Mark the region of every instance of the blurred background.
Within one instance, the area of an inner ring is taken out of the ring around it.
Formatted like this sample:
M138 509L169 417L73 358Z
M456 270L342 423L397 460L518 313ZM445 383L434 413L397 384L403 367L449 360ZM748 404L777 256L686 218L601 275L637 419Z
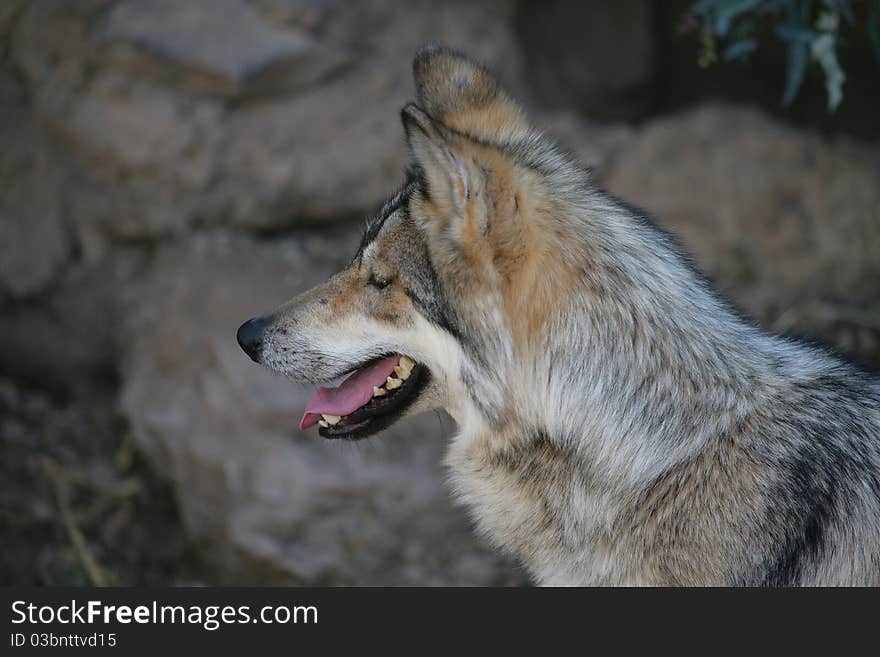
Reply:
M308 393L255 367L234 343L237 326L331 274L352 256L364 217L398 185L406 158L398 110L413 95L409 64L417 47L431 41L452 45L489 64L540 125L593 168L598 184L644 208L675 234L725 294L766 327L820 338L869 365L880 365L880 56L878 2L573 0L400 1L284 0L3 0L0 4L0 550L1 584L524 584L523 572L482 543L443 485L442 453L453 423L443 414L424 415L368 442L340 445L298 431L297 422Z

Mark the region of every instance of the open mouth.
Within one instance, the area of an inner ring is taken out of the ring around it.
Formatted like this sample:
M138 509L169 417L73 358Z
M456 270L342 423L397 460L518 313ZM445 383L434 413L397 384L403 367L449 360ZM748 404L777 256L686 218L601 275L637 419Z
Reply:
M406 410L419 396L428 381L428 369L404 355L396 354L371 361L360 367L337 387L319 387L308 402L300 424L302 430L315 425L319 425L319 436L334 439L358 439L367 437L389 426L403 415Z

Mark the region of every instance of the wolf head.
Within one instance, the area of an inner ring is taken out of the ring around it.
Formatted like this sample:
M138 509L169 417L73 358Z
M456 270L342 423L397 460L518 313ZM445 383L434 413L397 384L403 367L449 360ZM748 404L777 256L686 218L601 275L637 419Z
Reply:
M543 325L552 321L577 277L563 256L570 247L556 221L566 186L582 187L584 172L567 161L529 125L521 109L483 68L451 50L431 46L418 52L413 65L418 102L404 106L401 115L412 159L402 188L370 219L359 249L348 268L267 315L247 321L238 331L239 342L252 359L292 379L320 384L349 375L339 387L320 387L307 406L301 427L320 425L319 433L328 438L361 438L380 431L402 416L444 406L459 422L497 423L513 412L526 380L540 379L539 365L522 357L537 347Z

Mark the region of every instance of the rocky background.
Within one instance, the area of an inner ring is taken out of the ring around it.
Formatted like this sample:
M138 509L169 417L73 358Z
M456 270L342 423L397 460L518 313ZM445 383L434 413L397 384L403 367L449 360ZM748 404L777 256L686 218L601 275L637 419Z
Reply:
M459 47L490 65L544 126L593 168L600 184L644 208L674 233L729 297L769 328L815 336L874 366L880 364L880 109L876 69L863 81L855 59L840 115L825 115L820 82L809 79L801 103L787 113L764 90L766 79L781 79L781 68L702 72L696 69L696 44L675 36L674 22L687 3L538 1L146 0L4 0L0 5L0 537L0 583L61 584L291 583L296 584L526 584L524 574L481 542L443 487L442 451L453 424L444 414L423 415L370 442L340 445L299 433L296 423L308 393L255 367L234 343L237 325L326 277L352 256L363 217L397 185L406 156L397 111L411 97L410 60L417 47L432 40Z

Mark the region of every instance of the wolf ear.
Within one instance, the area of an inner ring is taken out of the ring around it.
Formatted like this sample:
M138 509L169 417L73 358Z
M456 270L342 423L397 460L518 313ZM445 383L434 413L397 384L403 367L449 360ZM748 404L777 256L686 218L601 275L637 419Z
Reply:
M482 141L504 144L527 135L530 127L519 105L505 93L488 71L456 51L438 46L428 46L417 52L413 64L413 72L419 105L435 120L459 132Z
M401 116L413 160L421 170L431 198L436 202L450 204L452 209L460 210L469 197L471 188L471 175L467 167L460 157L456 155L452 142L458 136L445 134L449 131L436 122L415 104L409 103L401 110Z

